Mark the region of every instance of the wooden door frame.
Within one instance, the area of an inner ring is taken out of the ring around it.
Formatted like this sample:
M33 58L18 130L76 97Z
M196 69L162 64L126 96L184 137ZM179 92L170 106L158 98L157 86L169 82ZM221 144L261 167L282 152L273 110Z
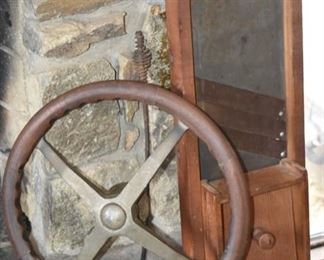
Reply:
M179 188L182 234L182 242L184 253L192 259L204 259L203 219L202 216L201 191L198 143L197 137L189 131L182 139L177 148L177 156L179 183ZM170 49L171 73L172 90L180 95L192 103L196 104L196 100L194 76L193 51L192 42L191 22L190 1L186 0L166 0L167 29Z
M285 82L286 104L287 136L287 157L305 167L305 152L304 129L304 105L303 82L303 54L302 21L302 4L301 0L284 0L283 3L284 49L284 74Z
M284 63L284 82L286 97L286 107L285 114L287 122L287 158L296 162L304 167L305 161L304 128L303 68L302 37L302 5L301 0L283 0L283 13ZM201 200L201 186L199 160L198 140L192 133L188 133L183 138L177 148L180 202L182 235L182 242L184 251L191 259L204 259L205 255L203 243L203 224ZM172 90L182 96L189 101L196 104L192 38L191 15L191 0L166 0L166 5L167 27L170 50L171 72Z

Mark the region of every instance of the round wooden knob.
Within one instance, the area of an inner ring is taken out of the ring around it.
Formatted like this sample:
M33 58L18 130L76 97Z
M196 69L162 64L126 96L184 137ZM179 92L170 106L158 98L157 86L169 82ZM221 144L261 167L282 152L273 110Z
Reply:
M274 247L276 239L275 238L273 234L264 230L260 228L258 228L254 230L253 234L253 238L256 242L260 248L265 250L267 249L271 249Z

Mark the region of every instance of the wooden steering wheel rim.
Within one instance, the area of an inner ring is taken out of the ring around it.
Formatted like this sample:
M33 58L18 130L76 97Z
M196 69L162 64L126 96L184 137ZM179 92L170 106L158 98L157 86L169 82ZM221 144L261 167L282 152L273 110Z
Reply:
M154 85L131 81L103 81L84 85L67 92L48 103L33 116L21 132L16 140L9 156L5 172L3 184L4 216L10 238L20 259L37 258L30 242L23 238L23 227L19 219L22 213L20 202L20 185L23 174L22 170L40 139L48 131L55 121L63 116L68 112L85 104L98 102L104 100L120 99L137 100L151 105L155 105L179 119L187 126L203 141L207 144L211 153L217 160L224 174L228 187L232 214L229 238L222 259L227 260L244 259L251 239L250 218L250 198L247 183L238 159L231 146L220 130L211 119L197 107L171 92Z

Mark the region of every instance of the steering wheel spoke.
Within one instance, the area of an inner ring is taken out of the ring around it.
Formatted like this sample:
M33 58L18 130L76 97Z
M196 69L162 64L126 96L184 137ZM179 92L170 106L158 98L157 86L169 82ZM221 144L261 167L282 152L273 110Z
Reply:
M132 240L153 253L165 259L180 260L184 260L188 259L188 258L181 254L178 250L164 242L150 231L140 224L133 221L131 222L133 222L129 228L128 229L126 234L125 235Z
M41 139L37 146L44 156L52 165L60 175L74 190L83 199L88 203L88 205L94 206L98 206L103 205L104 199L83 179L74 171L67 164L56 151L52 148L50 144L49 145L45 139Z
M79 260L88 260L93 259L98 257L98 255L103 255L112 245L116 238L112 236L111 235L106 229L101 226L97 224L88 236L85 237L84 241L84 245L80 253L77 258Z
M164 161L169 154L188 128L182 122L178 122L170 132L164 140L154 151L148 158L141 167L132 179L131 179L118 197L125 205L132 206L140 196Z

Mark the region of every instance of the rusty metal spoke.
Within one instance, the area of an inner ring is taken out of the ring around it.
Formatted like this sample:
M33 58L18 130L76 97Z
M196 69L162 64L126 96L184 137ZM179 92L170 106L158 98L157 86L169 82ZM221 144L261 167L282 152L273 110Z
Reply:
M86 181L79 176L76 172L71 169L68 165L54 149L42 138L37 147L42 152L45 157L52 165L61 176L68 184L70 186L77 192L79 196L83 199L91 206L101 205L104 203L104 199L93 189L89 185Z
M137 200L144 190L159 168L168 155L187 129L188 129L183 123L179 122L170 132L163 142L158 146L141 167L135 175L128 183L124 189L119 196L120 201L123 201L124 204L130 206Z
M111 237L111 235L106 229L99 225L96 225L89 235L85 237L84 241L84 245L77 259L80 260L88 260L93 259L98 257L98 255L103 255L111 246L115 240L116 239L115 237Z
M148 230L141 225L134 222L133 223L128 229L126 236L135 242L139 244L148 250L152 252L158 256L162 257L163 259L182 260L189 259L183 255L170 245L164 242L153 234L150 230Z

